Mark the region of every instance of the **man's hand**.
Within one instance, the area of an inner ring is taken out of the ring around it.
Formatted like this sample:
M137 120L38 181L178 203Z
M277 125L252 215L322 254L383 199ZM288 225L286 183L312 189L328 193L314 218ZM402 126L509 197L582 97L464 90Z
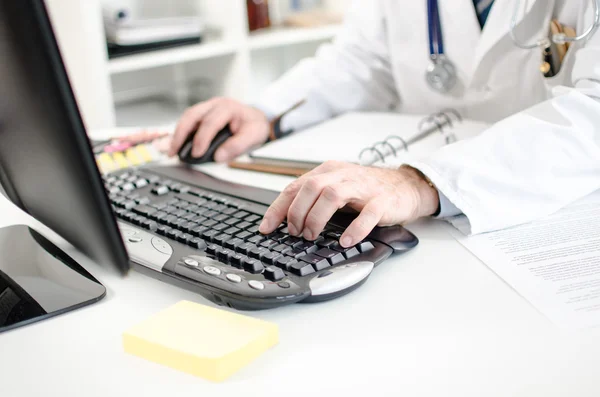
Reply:
M266 142L270 132L270 124L264 113L257 109L228 98L216 98L197 104L187 109L179 121L169 151L169 156L174 156L191 133L197 130L193 143L192 156L199 157L203 155L218 132L229 124L233 136L220 147L215 154L215 161L220 162L228 161L247 151L254 146Z
M348 163L329 161L311 171L289 185L272 204L266 213L260 227L260 232L266 234L272 232L286 217L290 234L303 237L308 240L314 240L324 228L327 222L338 209L348 206L360 213L343 234L339 243L345 247L350 247L364 239L375 226L388 226L411 221L423 216L431 215L438 209L439 201L437 190L429 185L420 172L410 167L402 167L398 169L389 169L366 167Z

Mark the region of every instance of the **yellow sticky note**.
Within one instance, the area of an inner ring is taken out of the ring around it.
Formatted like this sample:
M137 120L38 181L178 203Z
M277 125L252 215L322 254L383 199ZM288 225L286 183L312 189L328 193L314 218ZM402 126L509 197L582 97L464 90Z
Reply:
M125 155L126 159L128 160L131 165L136 166L142 164L142 160L139 157L137 153L134 149L135 148L131 148L126 150Z
M151 153L149 151L147 146L145 145L139 145L134 148L138 151L137 152L141 157L144 162L148 163L152 161L153 161L153 157Z
M115 163L117 163L120 168L126 168L130 167L130 163L127 160L122 152L116 152L112 154L112 157Z
M276 324L186 301L182 301L132 327L123 334L123 344L126 352L169 367L217 382L224 380L274 345L278 343L278 328Z

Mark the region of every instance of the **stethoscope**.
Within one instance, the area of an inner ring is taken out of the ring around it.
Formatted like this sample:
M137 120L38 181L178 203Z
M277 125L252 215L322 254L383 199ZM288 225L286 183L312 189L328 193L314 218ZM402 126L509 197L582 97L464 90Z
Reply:
M456 84L458 79L456 69L453 63L445 56L444 51L443 37L438 5L438 0L427 0L429 44L431 63L426 72L426 79L429 86L434 90L445 95L452 90ZM594 21L585 32L575 37L569 37L562 33L553 35L552 42L558 44L571 43L581 41L591 37L600 24L600 0L592 0L592 4L594 12ZM519 12L521 8L521 0L516 0L514 10L510 24L510 29L509 34L514 44L518 47L523 49L548 48L551 44L549 39L545 37L533 43L528 44L521 41L516 37L515 33Z

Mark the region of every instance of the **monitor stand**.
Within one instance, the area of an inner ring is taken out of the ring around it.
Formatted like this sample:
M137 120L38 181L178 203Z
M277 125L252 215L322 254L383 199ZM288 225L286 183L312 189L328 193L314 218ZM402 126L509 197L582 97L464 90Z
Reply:
M0 333L15 328L52 317L87 305L98 301L106 295L106 288L70 257L60 249L33 229L23 225L0 228Z

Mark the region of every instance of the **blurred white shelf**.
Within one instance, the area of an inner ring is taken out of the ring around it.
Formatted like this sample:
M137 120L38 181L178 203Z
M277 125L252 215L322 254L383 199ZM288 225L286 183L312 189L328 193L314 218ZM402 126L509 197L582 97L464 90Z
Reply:
M121 104L115 107L116 119L116 125L120 127L158 126L167 125L175 125L184 110L179 108L171 101L156 99L157 98L124 104Z
M237 47L231 43L223 41L210 39L199 44L189 45L167 49L153 51L145 53L125 56L109 60L108 65L108 70L110 74L115 74L129 72L163 66L171 65L198 60L217 57L234 54L237 50Z
M249 46L251 50L258 50L284 46L309 42L319 41L332 39L339 31L341 25L327 25L318 27L296 28L285 27L277 28L272 28L260 30L251 33L249 37Z

